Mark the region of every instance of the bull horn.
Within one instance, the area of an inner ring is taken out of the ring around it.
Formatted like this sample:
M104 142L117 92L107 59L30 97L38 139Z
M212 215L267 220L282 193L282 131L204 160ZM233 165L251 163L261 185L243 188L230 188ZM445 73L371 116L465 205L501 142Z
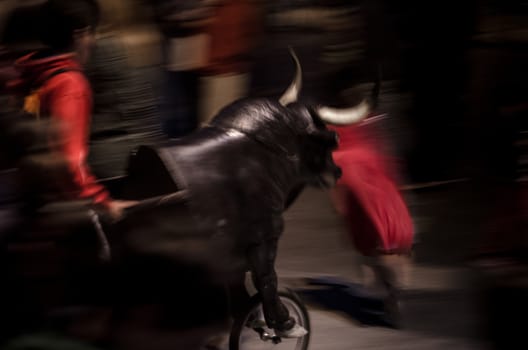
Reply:
M301 66L299 60L292 48L290 48L290 53L295 61L296 69L295 77L294 78L290 85L280 98L279 101L281 105L285 106L293 102L296 102L302 85L302 71Z
M342 109L333 108L324 106L318 108L318 114L323 121L330 124L339 125L344 125L353 124L359 122L365 118L368 114L370 110L369 104L364 100L356 106L350 108Z

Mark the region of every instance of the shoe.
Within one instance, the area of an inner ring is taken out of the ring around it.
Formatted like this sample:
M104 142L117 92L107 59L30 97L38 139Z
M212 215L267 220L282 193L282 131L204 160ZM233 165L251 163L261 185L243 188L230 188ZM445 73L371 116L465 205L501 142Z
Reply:
M282 338L299 338L304 336L308 334L308 331L303 327L297 324L295 324L291 329L287 330L280 331L278 330L275 331L276 335Z

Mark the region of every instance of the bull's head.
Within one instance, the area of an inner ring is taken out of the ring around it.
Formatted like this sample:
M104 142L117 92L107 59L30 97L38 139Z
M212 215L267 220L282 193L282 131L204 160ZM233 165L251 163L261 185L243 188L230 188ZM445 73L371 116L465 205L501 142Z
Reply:
M369 105L365 100L352 108L340 109L323 106L311 107L297 102L302 83L302 70L298 59L294 52L290 50L296 65L296 74L291 84L280 98L278 102L292 111L296 118L302 118L305 126L299 135L300 157L301 172L309 184L327 187L341 176L341 170L332 160L332 151L338 147L338 138L336 133L327 129L325 123L336 125L349 125L359 122L365 118L369 112Z

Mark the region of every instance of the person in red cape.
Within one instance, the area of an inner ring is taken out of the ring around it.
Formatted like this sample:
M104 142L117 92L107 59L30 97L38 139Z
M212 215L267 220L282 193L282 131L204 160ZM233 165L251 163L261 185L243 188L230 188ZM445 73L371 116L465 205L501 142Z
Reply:
M397 186L396 168L393 161L384 154L382 144L373 131L375 117L370 117L359 124L335 126L328 126L339 135L339 145L333 154L334 161L342 170L342 175L332 192L332 197L336 210L344 219L349 234L357 250L365 257L366 262L373 270L378 279L386 289L387 295L385 301L386 317L393 325L397 325L399 317L397 298L401 285L402 259L410 255L413 243L413 223L407 206Z

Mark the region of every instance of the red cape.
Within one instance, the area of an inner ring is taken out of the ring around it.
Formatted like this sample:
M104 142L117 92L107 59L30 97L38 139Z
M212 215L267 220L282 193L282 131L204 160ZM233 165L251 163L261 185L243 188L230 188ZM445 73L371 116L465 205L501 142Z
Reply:
M380 144L369 130L370 126L353 125L353 126L330 127L340 135L339 147L333 154L334 161L342 170L343 174L338 183L345 206L345 218L352 238L356 247L362 254L369 255L410 252L413 240L413 227L412 220L407 207L396 185L394 169L391 165L390 159L382 154Z

